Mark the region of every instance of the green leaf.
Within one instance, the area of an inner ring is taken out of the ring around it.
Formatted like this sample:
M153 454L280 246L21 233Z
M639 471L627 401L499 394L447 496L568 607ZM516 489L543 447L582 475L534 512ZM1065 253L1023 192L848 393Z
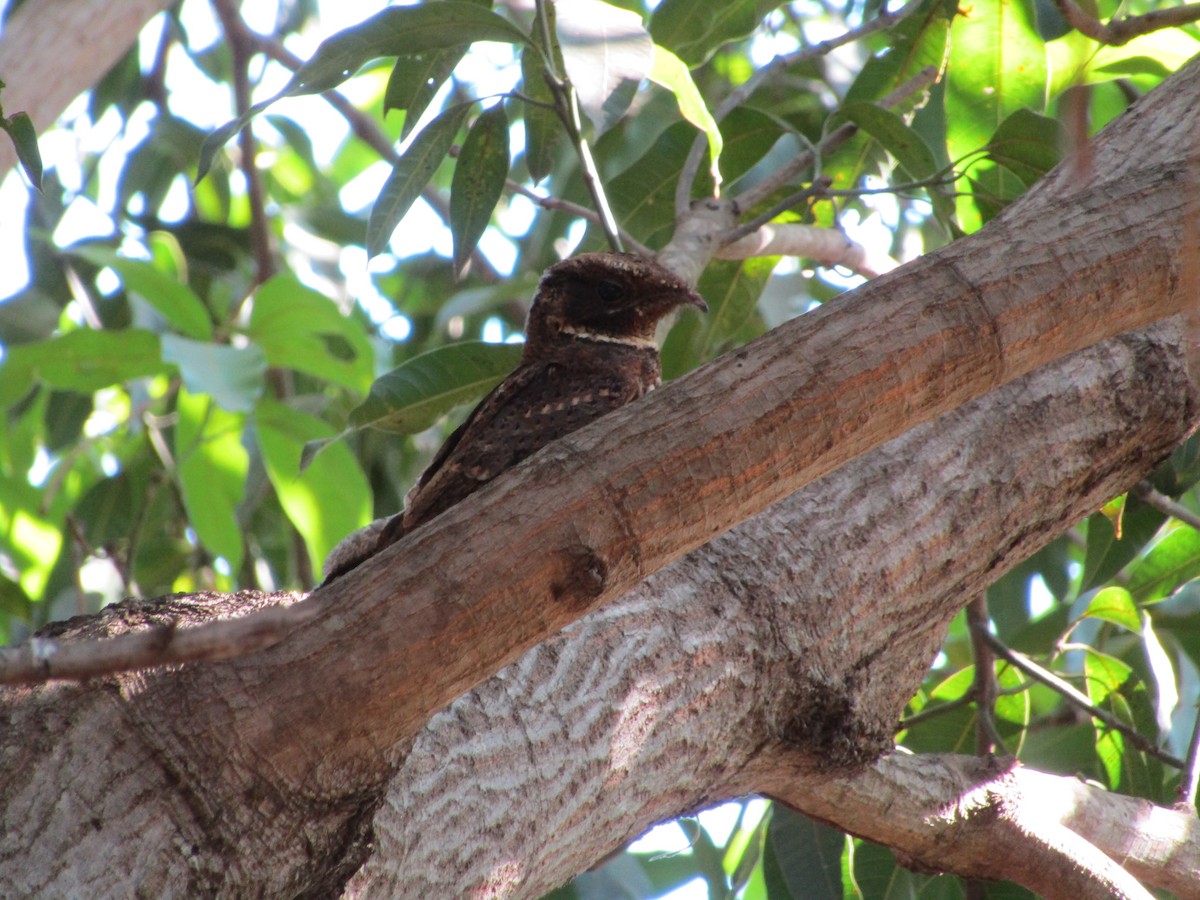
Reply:
M663 0L654 10L650 23L650 32L656 44L670 49L693 68L705 63L722 45L749 36L768 12L783 4L777 0L726 0L720 3L699 3L694 0Z
M12 141L19 161L31 183L40 192L42 188L43 165L38 144L36 132L29 116L24 112L19 112L7 118L0 115L0 129L7 133Z
M419 54L481 41L495 41L528 45L528 36L510 22L483 6L464 0L443 0L415 6L389 7L355 26L345 29L322 42L311 59L300 67L286 86L277 95L255 105L243 115L212 132L202 146L196 181L204 178L218 149L260 112L276 101L285 97L329 90L341 84L366 63L380 57Z
M715 185L721 185L719 161L723 145L723 139L718 124L705 103L686 65L676 55L661 47L655 45L653 65L648 78L672 92L684 117L706 135L709 147L710 173Z
M348 533L369 523L372 513L372 494L366 476L346 444L332 444L302 472L300 466L302 450L308 441L332 438L332 430L326 423L293 407L264 398L255 411L254 424L267 474L288 517L302 536L314 565L318 567L337 543Z
M989 156L1018 176L1026 187L1030 186L1056 165L1061 157L1062 133L1058 120L1024 109L1020 109L1012 113L1000 124L988 144Z
M519 362L522 348L518 345L461 342L431 350L414 357L376 381L372 386L368 398L350 414L350 424L358 428L369 426L400 433L415 433L430 427L442 415L457 405L477 400L502 380Z
M374 354L369 340L359 320L343 314L332 300L304 285L289 272L272 277L258 288L253 297L251 314L247 335L262 350L269 365L304 372L340 385L361 394L368 390L374 371Z
M1079 618L1096 618L1116 624L1138 634L1141 630L1141 621L1137 607L1129 591L1122 587L1111 586L1098 591Z
M213 324L209 312L200 298L184 283L163 273L150 262L123 257L111 248L96 244L73 247L71 252L99 267L109 267L117 273L128 292L139 297L152 306L183 335L198 340L212 340Z
M1143 550L1167 518L1164 514L1131 496L1127 500L1122 517L1122 539L1116 539L1112 523L1102 515L1095 514L1087 519L1087 546L1083 575L1079 590L1083 592L1104 584L1110 580Z
M453 236L455 271L461 272L486 228L502 192L509 169L509 131L503 103L497 103L478 117L472 125L463 144L452 178L450 204L450 225Z
M394 109L407 111L400 137L405 139L415 126L442 84L451 74L465 53L467 46L463 46L398 57L390 75L384 94L384 115Z
M889 30L889 40L887 50L868 59L848 90L844 102L878 101L928 67L940 70L944 64L951 19L955 17L957 4L948 0L929 0L921 8L911 13Z
M245 481L249 466L249 455L242 443L244 416L222 410L213 399L184 389L179 392L174 447L176 471L189 521L201 543L211 552L226 559L235 572L243 559L242 532L235 512L244 495Z
M576 92L582 110L593 124L597 135L601 135L620 119L628 109L637 86L650 72L653 62L653 43L638 14L599 0L573 0L569 4L555 5L557 31L566 72Z
M55 338L8 348L0 367L0 408L8 408L40 381L57 388L89 393L132 379L165 372L159 337L145 330L98 331L87 329L78 329Z
M192 340L171 335L162 335L162 360L178 366L184 383L192 393L209 395L224 409L233 412L248 412L253 409L264 390L267 362L261 349L253 345L241 348Z
M311 59L296 71L287 90L289 94L322 92L338 86L369 61L380 57L405 55L455 47L477 41L494 41L521 44L528 44L528 36L507 20L483 6L460 0L442 0L413 6L387 8L355 26L343 30L323 41Z
M366 238L368 254L373 257L384 251L394 230L427 185L438 167L447 157L454 140L471 104L460 104L444 111L419 133L394 167L373 206L368 221Z
M854 101L842 105L839 112L880 143L886 151L892 155L912 180L922 180L934 176L938 169L933 153L922 137L906 123L902 117L894 112L867 101Z
M522 93L537 103L526 103L524 109L526 139L525 162L535 185L553 171L557 147L564 134L563 127L553 106L554 102L553 94L545 80L545 69L541 54L530 46L522 51L521 59L522 71Z
M1151 546L1145 557L1137 561L1129 571L1129 590L1140 604L1152 603L1168 598L1182 585L1200 576L1200 533L1190 526L1174 522L1168 531Z
M843 897L842 874L842 857L846 843L846 836L836 829L816 822L777 803L773 802L764 851L764 871L771 897L775 897L780 890L785 891L779 896L819 900L839 900Z

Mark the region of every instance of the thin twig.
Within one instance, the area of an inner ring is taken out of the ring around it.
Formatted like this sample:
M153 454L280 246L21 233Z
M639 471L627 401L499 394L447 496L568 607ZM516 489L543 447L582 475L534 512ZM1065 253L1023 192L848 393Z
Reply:
M981 592L967 605L966 618L971 640L975 667L971 694L975 702L977 714L976 737L976 755L987 756L999 750L1005 752L1004 744L995 724L995 704L997 696L997 685L994 669L994 656L985 639L988 632L990 618L987 606L986 594Z
M906 718L902 718L898 724L898 730L907 730L919 724L968 705L972 702L973 698L969 692L957 698L931 708L927 707L920 712Z
M1194 724L1186 761L1182 773L1181 781L1177 791L1176 807L1195 811L1198 787L1200 787L1200 708Z
M1172 517L1200 531L1200 516L1160 492L1149 481L1141 480L1128 492L1165 515Z
M823 195L832 183L830 176L819 176L809 185L785 197L766 211L722 236L721 243L726 245L754 232L777 216L809 199Z
M1158 748L1155 744L1108 712L1092 703L1086 696L1054 673L1041 666L1023 654L1009 648L988 632L982 637L993 651L1016 668L1060 694L1066 700L1100 721L1106 726L1122 734L1138 749L1176 768L1182 769L1185 762Z
M602 225L601 217L595 210L567 200L542 195L515 180L507 179L505 188L512 193L525 197L544 209L551 211L560 211L583 218L598 225ZM622 227L618 225L618 231L625 245L630 249L642 255L651 256L654 252L641 243Z
M275 273L276 267L271 245L271 233L265 209L265 195L261 174L256 163L257 145L251 128L247 127L239 131L240 167L246 180L246 191L250 212L249 235L256 262L254 285L262 284ZM232 0L214 0L213 5L219 17L230 49L236 116L244 116L251 107L251 89L249 77L249 63L257 48L257 43L242 19Z
M1069 25L1086 36L1098 42L1113 46L1122 46L1137 37L1160 30L1190 24L1200 20L1200 4L1183 5L1166 9L1154 10L1142 15L1112 20L1106 25L1079 7L1073 0L1054 0L1056 6Z
M921 5L920 0L911 0L893 13L883 12L871 21L838 36L778 57L757 70L754 74L726 97L712 112L718 123L734 109L740 107L766 79L771 78L799 63L827 55L833 50L880 30L888 28L902 20ZM685 214L689 208L692 187L698 172L707 141L704 135L697 135L682 170L676 188L675 205L677 217Z
M558 71L555 60L560 56L557 33L552 25L553 5L545 0L536 0L537 15L542 25L546 82L554 97L557 111L580 160L581 174L600 218L600 223L611 249L618 252L623 251L622 239L605 192L587 140L583 136L578 96L566 73Z

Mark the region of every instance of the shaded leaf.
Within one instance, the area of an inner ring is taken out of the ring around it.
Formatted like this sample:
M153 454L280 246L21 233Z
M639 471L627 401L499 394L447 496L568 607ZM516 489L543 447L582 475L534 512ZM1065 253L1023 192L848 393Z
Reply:
M450 225L454 240L454 268L460 274L487 226L502 192L509 169L509 130L503 103L497 103L478 117L472 125L464 142L456 164L451 186L450 211Z
M368 254L373 257L384 251L393 232L449 153L455 137L471 105L461 104L444 111L419 133L394 167L373 206L368 220L366 240Z
M879 142L913 180L921 180L929 178L936 174L938 167L932 151L921 136L905 122L901 116L892 111L866 101L857 101L843 104L839 113L857 124L861 129Z
M1022 108L1008 116L995 131L988 145L990 157L1018 176L1026 187L1030 186L1057 164L1061 157L1062 135L1058 120Z
M522 93L537 103L525 103L524 114L526 138L525 162L535 185L553 171L557 147L565 133L554 107L553 95L545 79L545 69L541 54L527 46L521 54L522 78Z
M720 3L699 3L694 0L663 0L654 10L650 20L650 32L656 44L669 48L689 66L696 67L708 60L722 45L749 36L768 12L783 4L777 0L726 0Z
M1097 514L1088 518L1087 546L1083 575L1079 590L1083 592L1104 584L1140 553L1157 532L1167 517L1134 497L1128 497L1122 519L1122 537L1117 540L1111 523L1105 518Z
M0 115L0 129L7 133L12 141L18 160L30 181L37 190L41 191L42 187L43 165L38 144L36 132L29 116L24 112L19 112L7 118Z
M457 405L477 400L502 380L519 362L522 350L520 345L462 342L430 350L413 358L380 378L372 385L368 398L350 414L349 423L358 428L369 426L400 433L415 433L430 427L442 415Z
M192 340L165 334L162 338L162 357L164 361L178 365L184 383L192 393L211 396L221 408L233 412L247 412L253 409L264 390L267 362L262 350L254 345L242 348Z
M842 876L842 857L846 842L846 836L836 829L818 823L778 803L773 803L764 849L764 875L772 898L779 896L808 900L839 900L843 897Z

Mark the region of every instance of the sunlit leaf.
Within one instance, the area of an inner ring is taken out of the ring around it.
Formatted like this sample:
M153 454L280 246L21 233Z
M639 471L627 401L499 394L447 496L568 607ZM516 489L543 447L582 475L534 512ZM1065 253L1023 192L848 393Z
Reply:
M1134 563L1129 572L1129 590L1139 603L1151 603L1164 599L1185 583L1200 576L1200 532L1187 525L1176 525L1151 546L1145 557Z
M429 182L437 168L447 157L471 104L460 104L445 110L419 133L393 168L372 208L367 227L366 242L369 255L374 256L384 251L395 229Z
M1142 610L1142 640L1144 653L1155 688L1155 718L1160 734L1168 734L1171 730L1173 715L1180 699L1175 668L1170 657L1164 648L1154 627L1149 613Z
M267 281L255 292L247 334L262 351L269 365L305 372L359 392L365 392L369 387L374 371L372 347L362 326L354 317L343 315L333 301L303 284L290 273L282 273Z
M1094 618L1111 622L1136 633L1141 630L1141 623L1138 609L1129 591L1119 586L1108 586L1097 592L1080 618Z
M843 104L839 112L878 141L888 153L892 155L912 180L921 180L929 178L935 174L938 168L933 153L922 137L907 124L901 116L876 104L864 101L856 101Z
M1122 519L1122 538L1117 540L1111 523L1102 516L1094 515L1088 519L1088 538L1084 569L1080 590L1085 591L1104 584L1140 553L1154 536L1167 517L1162 513L1132 497L1127 500Z
M35 384L41 381L53 387L89 393L124 381L165 371L159 337L145 330L99 331L79 329L48 340L8 348L0 366L0 408L11 406Z
M454 239L454 262L456 271L461 272L487 226L503 190L509 167L509 129L503 103L498 103L480 115L472 125L464 142L456 164L451 186L450 209L450 225Z
M430 427L442 415L458 405L478 399L502 380L516 365L523 349L517 345L463 342L430 350L411 359L377 380L372 386L368 398L350 414L350 424L358 428L369 426L401 433L415 433Z
M723 139L718 124L706 105L685 64L676 56L662 47L654 46L653 66L649 74L649 79L673 92L683 116L705 134L709 146L710 174L715 185L721 185L719 161L723 145Z
M177 475L189 521L201 543L212 553L225 558L235 572L241 563L244 549L241 529L237 520L236 510L244 495L246 474L249 468L249 455L242 442L244 415L224 411L211 397L193 393L185 389L180 391L177 402L178 416L174 434L174 451Z
M343 443L333 444L301 472L301 452L307 442L332 436L332 430L326 423L294 407L264 399L254 412L254 425L266 470L280 502L292 523L303 537L314 568L318 570L329 552L345 535L369 522L372 514L372 494L366 477L350 449Z

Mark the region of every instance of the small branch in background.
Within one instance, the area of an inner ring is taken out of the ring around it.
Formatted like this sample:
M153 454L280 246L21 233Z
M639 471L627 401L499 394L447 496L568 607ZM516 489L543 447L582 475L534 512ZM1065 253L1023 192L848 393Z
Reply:
M554 97L557 110L580 160L582 176L596 209L609 246L613 251L620 252L624 249L621 236L606 195L588 143L582 134L582 122L577 93L564 72L557 72L554 61L558 56L558 39L551 22L552 11L547 7L546 0L536 0L537 13L543 29L544 55L547 76L546 82Z
M1142 15L1112 20L1106 25L1082 9L1072 0L1054 0L1055 5L1070 26L1095 41L1112 46L1122 46L1137 37L1160 30L1189 24L1200 21L1200 4L1183 5L1165 9L1154 10Z
M512 193L522 195L545 210L566 212L602 226L602 218L595 210L572 202L554 197L545 196L509 178L506 182L506 188ZM652 256L653 252L618 225L618 231L626 247L631 250L645 256Z
M743 259L766 256L781 255L809 258L819 265L830 267L844 267L867 278L874 278L897 267L898 263L885 255L873 254L861 245L851 240L840 230L800 224L787 223L761 226L753 233L717 249L715 256L722 259Z
M888 28L905 18L920 5L919 0L910 0L904 6L892 13L883 12L869 22L838 36L778 57L759 69L748 79L724 99L712 112L718 123L734 109L739 107L767 80L804 61L828 55L833 50L880 30ZM694 141L677 183L675 200L676 216L682 216L688 211L691 198L691 193L707 144L704 135L698 135Z
M966 608L966 618L971 639L975 668L971 693L975 702L977 713L976 738L976 754L982 756L988 756L998 751L1005 753L1004 745L995 723L995 704L998 692L994 669L994 656L984 637L988 632L990 619L985 593L979 593Z
M1200 531L1200 516L1160 492L1149 482L1149 481L1141 480L1128 492L1165 515L1172 517Z
M246 180L247 199L250 207L249 233L256 262L255 285L261 284L270 278L276 270L269 225L265 210L265 196L261 176L256 163L257 144L251 127L245 127L239 133L240 167ZM212 0L231 50L235 108L235 115L243 116L251 106L251 88L249 78L249 63L257 48L257 41L243 21L233 0Z
M1197 718L1194 724L1186 761L1182 773L1181 781L1177 791L1176 808L1184 809L1195 813L1198 788L1200 788L1200 707L1197 707Z
M808 186L787 196L767 210L723 236L722 244L732 243L744 236L751 234L783 212L790 210L807 200L823 195L833 182L829 176L819 176Z
M1105 710L1094 705L1086 696L1054 673L1041 666L1023 654L1009 648L989 633L984 633L982 637L992 651L1024 673L1054 690L1065 699L1108 727L1122 734L1136 748L1178 769L1184 769L1184 761L1160 749L1152 742Z

